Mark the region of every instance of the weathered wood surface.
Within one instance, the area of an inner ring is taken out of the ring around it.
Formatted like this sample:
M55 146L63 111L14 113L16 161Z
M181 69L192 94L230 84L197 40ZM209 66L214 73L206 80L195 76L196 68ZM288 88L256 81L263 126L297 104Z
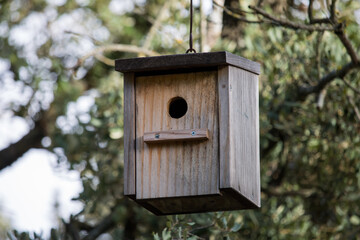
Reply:
M260 64L239 56L224 51L222 52L199 53L191 54L186 54L170 55L150 57L137 58L127 59L119 59L115 60L115 70L122 72L144 72L166 70L176 69L183 68L192 68L213 67L229 65L235 66L251 72L256 74L260 74Z
M260 206L260 171L259 148L259 128L258 97L258 76L254 74L231 66L219 69L219 80L218 84L219 92L219 105L220 117L219 121L220 131L220 189L230 188L234 189L249 199L258 206Z
M220 175L221 180L220 181L220 188L227 188L231 186L230 181L230 172L231 168L229 158L230 160L230 150L232 146L230 144L230 118L229 114L230 110L229 108L230 104L229 93L229 69L228 65L223 67L219 67L218 72L218 89L219 101L218 99L219 107L219 148L221 149L219 157Z
M217 75L217 71L193 73L136 77L136 172L136 199L144 199L215 194L219 194L218 129ZM209 141L185 142L177 142L160 144L144 144L143 137L145 132L182 130L185 129L209 129ZM187 101L188 111L184 116L178 119L171 118L168 112L169 101L175 97L182 97Z
M143 138L144 142L149 143L169 142L176 141L191 141L208 140L209 136L208 137L209 134L207 129L189 129L187 130L178 130L164 131L148 132L144 133L144 137Z
M125 73L124 76L124 195L130 195L134 196L136 194L135 171L135 124L135 85L134 73Z
M254 209L258 207L253 203L232 189L224 189L220 194L210 195L206 195L191 197L162 198L142 200L138 201L139 204L143 205L143 206L157 215L177 214L192 213L198 213L212 211L224 211L233 210L250 209Z

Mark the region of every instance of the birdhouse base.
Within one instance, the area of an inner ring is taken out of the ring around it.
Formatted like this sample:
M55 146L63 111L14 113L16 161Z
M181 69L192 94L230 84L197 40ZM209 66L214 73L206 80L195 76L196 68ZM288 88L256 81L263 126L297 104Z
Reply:
M251 209L255 209L260 208L235 190L230 188L227 189L222 189L220 194L198 196L180 197L164 198L148 199L136 200L133 198L137 203L156 215L160 216L163 215L181 214L198 213L214 211L225 211L234 210Z

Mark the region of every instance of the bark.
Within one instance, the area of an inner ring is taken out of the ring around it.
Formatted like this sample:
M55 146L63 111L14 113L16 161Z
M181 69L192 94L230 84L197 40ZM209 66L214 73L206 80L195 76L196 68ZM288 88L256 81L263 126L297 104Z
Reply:
M45 133L45 129L41 121L36 121L35 124L34 128L30 130L27 134L18 141L17 142L10 145L6 148L1 150L0 153L0 171L7 167L12 165L15 162L24 154L29 150L33 148L40 148L42 147L41 142L42 138L46 136Z
M237 19L230 15L225 11L223 13L223 24L221 36L222 38L226 38L232 41L238 42L239 36L242 32L242 25L244 24ZM224 5L224 7L231 10L236 11L236 9L240 9L239 2L238 0L225 0Z

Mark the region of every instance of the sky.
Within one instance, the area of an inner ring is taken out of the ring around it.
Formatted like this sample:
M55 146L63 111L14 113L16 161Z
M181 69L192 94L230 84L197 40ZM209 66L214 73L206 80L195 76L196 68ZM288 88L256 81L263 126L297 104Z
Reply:
M70 215L78 212L81 208L81 204L70 200L80 192L82 188L78 172L74 171L69 172L64 167L59 167L56 163L56 159L53 154L45 150L33 149L28 152L11 166L5 169L0 172L0 204L1 214L8 218L14 228L24 231L34 231L39 233L43 232L44 236L49 234L49 229L57 224L56 216L54 216L54 205L57 200L59 203L59 215L67 220ZM9 118L10 116L2 115L0 118L0 149L6 147L9 143L14 142L27 133L27 124L20 118Z

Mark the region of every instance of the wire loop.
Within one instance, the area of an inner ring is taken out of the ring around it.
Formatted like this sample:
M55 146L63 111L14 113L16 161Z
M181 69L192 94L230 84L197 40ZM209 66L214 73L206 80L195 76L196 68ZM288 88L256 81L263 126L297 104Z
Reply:
M190 28L189 45L189 49L185 52L188 53L196 53L196 51L193 47L193 40L192 33L193 17L193 0L190 0Z

